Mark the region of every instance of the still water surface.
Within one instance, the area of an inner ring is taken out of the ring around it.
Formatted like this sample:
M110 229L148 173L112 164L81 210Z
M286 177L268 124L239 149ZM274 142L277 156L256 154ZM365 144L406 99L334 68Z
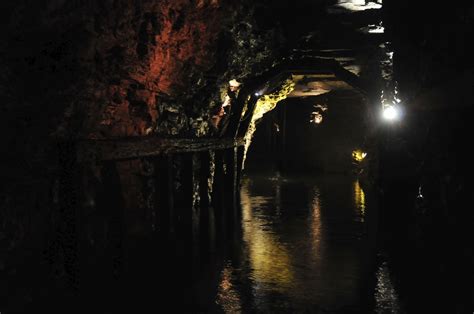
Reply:
M208 304L199 304L203 311L235 313L242 312L287 313L291 312L330 313L361 313L373 311L372 301L374 293L372 281L375 267L375 221L369 198L357 179L349 176L304 177L286 176L247 176L243 178L240 194L241 212L241 229L226 245L227 251L218 262L203 263L200 276L196 277L195 290L196 298L202 300L202 294L212 294ZM215 273L215 289L210 288L209 273Z

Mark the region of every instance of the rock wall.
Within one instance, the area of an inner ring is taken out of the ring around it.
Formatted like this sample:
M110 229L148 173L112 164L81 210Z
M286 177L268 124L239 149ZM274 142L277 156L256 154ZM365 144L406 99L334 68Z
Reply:
M219 88L232 77L244 78L249 76L257 63L263 69L268 66L270 52L264 40L272 36L272 30L259 30L256 22L255 5L248 1L235 4L230 1L211 0L207 1L42 1L38 2L25 0L3 4L11 14L4 19L7 25L1 29L7 40L1 44L3 72L1 76L2 96L6 97L6 107L13 112L23 111L48 126L35 125L35 130L47 135L101 138L105 137L138 136L156 132L174 135L185 133L200 136L208 134L207 120L213 97L219 102Z

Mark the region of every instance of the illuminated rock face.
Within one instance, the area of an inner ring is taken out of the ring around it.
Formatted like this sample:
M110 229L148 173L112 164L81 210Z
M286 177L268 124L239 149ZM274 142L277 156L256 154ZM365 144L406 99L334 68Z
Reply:
M9 95L5 102L14 110L24 103L28 114L32 113L41 123L26 132L46 138L53 134L61 137L104 138L123 136L141 136L147 134L201 136L209 134L209 119L213 107L221 102L219 91L231 78L244 80L267 70L277 58L288 38L299 38L293 31L283 31L276 21L287 16L291 18L285 28L296 20L304 21L286 11L289 0L283 0L267 3L263 1L185 0L148 1L144 0L64 1L60 0L42 1L23 0L14 2L9 0L0 14L6 26L0 32L6 40L0 42L0 65L2 69L0 76L1 95ZM11 133L24 132L24 128L15 125L7 127ZM304 4L318 2L305 0ZM290 26L296 30L302 27Z
M0 51L4 52L5 57L0 63L4 70L0 78L0 86L7 86L7 93L30 104L41 104L42 111L49 111L49 119L54 121L48 127L48 131L62 135L81 133L81 137L104 137L145 135L150 127L155 126L158 118L165 111L182 114L185 110L182 106L207 83L203 76L216 62L217 42L223 28L223 19L228 18L229 5L224 6L217 0L186 1L182 0L150 1L63 1L55 0L44 3L32 3L21 1L7 8L12 14L6 18L8 27L2 30L7 40L0 44ZM176 102L181 104L179 108L156 108L161 105L174 107ZM158 99L175 99L162 105ZM209 105L200 103L196 106L206 107ZM12 103L19 103L19 99L12 99ZM28 89L27 97L21 96Z
M37 186L48 186L55 170L59 168L57 139L109 138L129 136L142 136L152 133L162 136L209 136L209 121L214 106L221 104L220 91L232 78L245 79L268 69L273 61L269 54L279 46L272 42L273 30L266 28L262 30L257 27L255 9L258 1L190 0L77 0L73 1L55 0L44 1L20 0L2 2L0 35L5 39L0 42L0 100L2 111L0 118L0 139L9 148L4 154L6 162L0 166L5 176L38 183ZM122 166L119 175L125 179L133 172ZM14 191L19 196L23 191Z
M2 2L0 35L6 40L0 41L0 101L2 112L0 116L0 138L8 150L4 154L5 162L0 164L0 169L7 182L12 181L8 196L0 189L0 202L9 198L12 213L19 208L31 209L36 202L48 207L46 200L62 165L59 158L74 160L76 139L106 139L130 136L138 137L146 135L193 137L210 135L209 121L214 106L221 104L220 91L232 78L243 79L255 76L272 66L271 52L279 46L272 42L273 30L257 28L254 9L258 1L190 0L50 0L46 1L20 0ZM120 162L112 173L124 192L121 197L128 208L143 208L147 206L145 197L140 189L143 184L142 169L147 166L141 160ZM88 177L95 182L105 182L104 175L108 171L100 164L84 166L85 172L93 173ZM32 196L28 204L21 205L19 201L25 193L23 184L31 184L31 190L38 191L38 196ZM57 139L68 142L64 147L57 145ZM101 194L90 187L90 195ZM96 204L91 195L88 204Z
M139 0L69 1L53 0L41 2L30 0L5 3L7 15L0 13L8 26L2 29L7 40L0 43L0 50L6 57L0 64L6 71L0 74L0 87L6 82L15 81L8 92L16 97L28 90L27 104L34 104L50 115L41 121L50 120L46 129L39 130L46 136L52 134L68 137L106 138L120 136L141 136L146 134L199 136L208 135L211 112L221 101L219 91L230 79L235 78L243 81L267 70L289 46L295 44L310 25L312 20L324 11L320 6L323 1L301 0L295 8L289 0L268 1L182 0ZM299 18L302 10L313 18ZM19 103L18 98L11 103Z
M99 112L99 121L92 120L89 129L93 136L100 136L99 132L106 136L131 136L142 135L152 132L160 115L166 111L175 115L181 114L183 107L169 108L172 104L164 104L165 108L158 109L160 99L159 95L166 95L173 98L188 97L194 92L192 86L197 86L202 75L213 65L216 49L215 45L219 32L223 9L218 1L200 1L196 3L182 0L177 1L131 2L124 2L119 8L104 4L102 14L96 21L93 48L97 69L100 74L94 77L93 98Z

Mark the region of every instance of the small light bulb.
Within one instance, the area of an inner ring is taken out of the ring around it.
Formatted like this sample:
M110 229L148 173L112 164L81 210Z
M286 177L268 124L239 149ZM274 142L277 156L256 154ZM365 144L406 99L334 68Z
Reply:
M398 119L399 115L399 111L393 106L389 106L383 109L383 115L384 119L391 121Z

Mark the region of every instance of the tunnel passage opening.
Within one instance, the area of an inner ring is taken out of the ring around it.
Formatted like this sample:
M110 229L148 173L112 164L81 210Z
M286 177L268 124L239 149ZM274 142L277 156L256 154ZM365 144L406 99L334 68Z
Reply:
M366 137L368 130L368 103L364 92L338 77L332 73L298 73L292 75L269 95L264 95L257 101L251 123L246 134L246 154L243 167L246 173L259 172L301 172L322 173L360 173L366 164L367 148Z
M272 172L349 173L359 172L362 164L367 156L365 139L367 130L364 101L360 94L352 90L336 90L324 95L303 98L299 97L291 97L279 102L275 109L267 113L258 121L255 133L248 151L244 169L248 173L263 171Z

